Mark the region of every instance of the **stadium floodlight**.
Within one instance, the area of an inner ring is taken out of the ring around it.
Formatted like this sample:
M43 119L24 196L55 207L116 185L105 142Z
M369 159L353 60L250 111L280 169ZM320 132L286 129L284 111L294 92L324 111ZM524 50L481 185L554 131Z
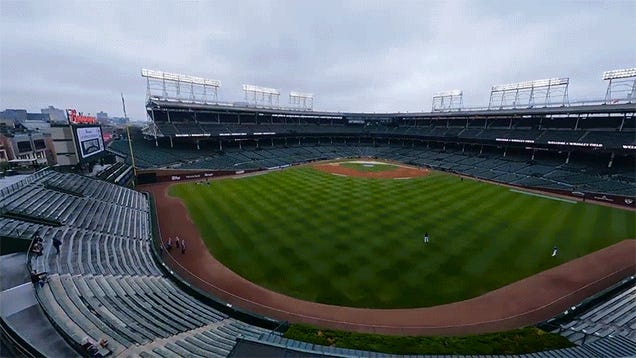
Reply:
M142 77L152 78L156 79L174 81L178 81L186 83L209 86L220 87L221 85L220 81L187 75L178 74L170 73L159 71L152 70L142 69Z
M564 106L568 104L567 95L569 83L569 78L563 77L552 78L497 85L491 87L491 93L489 105L489 109L494 107L502 109L505 108L531 107L537 104L535 100L544 94L544 99L543 103L537 103L546 106L555 105ZM555 102L551 101L555 94L560 95L560 100Z
M433 95L432 102L432 112L440 112L457 110L461 110L463 103L463 90L451 90L447 91L438 92Z
M621 69L617 70L605 71L603 74L603 80L619 79L622 78L636 77L636 66L635 68Z
M141 68L141 76L147 79L147 98L158 97L165 100L175 100L179 101L188 100L194 102L199 102L208 103L208 97L212 97L214 102L218 102L218 90L221 85L221 81L188 75L171 73L160 71L145 69Z
M294 91L290 91L290 96L299 97L313 98L314 95L310 93L306 93Z
M264 94L280 95L280 94L279 90L271 88L264 87L244 84L243 89L244 91L259 92L266 93Z
M463 91L461 90L449 90L451 91L446 91L438 92L434 94L434 97L451 96L461 96L463 95Z
M606 93L605 102L607 104L617 104L622 102L631 103L636 99L636 66L635 68L631 68L607 71L603 72L603 79L609 81Z
M292 108L296 108L308 110L313 110L314 95L311 93L306 93L295 91L291 91L289 95L289 103Z
M261 106L278 107L279 104L280 92L278 89L264 87L246 84L243 84L243 90L245 95L245 99L249 106L250 105Z
M528 81L521 82L501 85L492 86L492 91L501 91L523 89L531 89L537 87L554 86L565 85L569 84L569 78L553 78L551 79L547 79Z

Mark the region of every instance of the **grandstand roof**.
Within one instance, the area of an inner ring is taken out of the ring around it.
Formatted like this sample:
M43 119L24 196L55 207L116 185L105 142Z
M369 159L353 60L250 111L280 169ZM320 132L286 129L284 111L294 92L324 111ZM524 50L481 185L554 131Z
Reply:
M348 115L363 116L398 116L421 117L443 117L495 116L528 115L561 114L572 114L615 113L636 112L636 104L618 104L608 105L602 104L559 107L526 108L520 109L469 109L461 111L443 112L397 112L375 113L336 112L318 111L308 111L279 108L266 108L213 104L202 104L159 100L155 99L151 99L147 104L147 109L154 109L167 108L179 110L203 110L237 112L252 112L256 111L266 113L281 113L293 115L322 116L344 116Z

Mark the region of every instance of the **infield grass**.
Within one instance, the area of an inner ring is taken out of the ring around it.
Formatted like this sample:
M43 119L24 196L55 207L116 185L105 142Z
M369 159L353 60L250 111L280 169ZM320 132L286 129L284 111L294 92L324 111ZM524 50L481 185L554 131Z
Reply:
M337 305L376 308L402 308L431 306L471 298L628 238L636 238L636 212L585 203L571 203L513 192L509 188L435 172L427 176L406 180L357 178L336 176L304 166L255 176L212 181L210 185L187 183L171 186L170 194L181 198L213 255L232 270L251 281L275 291L306 300ZM550 257L555 243L559 248L558 257ZM430 233L430 243L423 244L424 232Z

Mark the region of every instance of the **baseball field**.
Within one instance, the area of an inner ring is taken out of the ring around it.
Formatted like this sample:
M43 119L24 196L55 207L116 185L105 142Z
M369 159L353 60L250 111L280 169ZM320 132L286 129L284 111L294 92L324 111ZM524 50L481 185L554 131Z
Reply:
M304 166L253 176L215 180L207 184L185 183L172 186L169 194L181 198L213 256L243 277L269 289L305 300L344 306L376 308L403 308L432 306L471 298L628 238L636 237L636 212L510 190L506 187L436 172L426 172L413 176L391 176L390 172L399 172L399 167L383 164L347 163L334 165L333 173L320 167ZM429 233L430 242L424 243L424 233ZM555 244L559 254L552 256Z

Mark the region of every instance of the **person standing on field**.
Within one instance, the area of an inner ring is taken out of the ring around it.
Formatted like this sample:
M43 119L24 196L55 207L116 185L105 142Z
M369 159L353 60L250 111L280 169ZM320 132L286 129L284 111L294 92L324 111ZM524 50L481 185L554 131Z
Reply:
M427 231L424 236L424 243L428 243L429 241L429 235Z

